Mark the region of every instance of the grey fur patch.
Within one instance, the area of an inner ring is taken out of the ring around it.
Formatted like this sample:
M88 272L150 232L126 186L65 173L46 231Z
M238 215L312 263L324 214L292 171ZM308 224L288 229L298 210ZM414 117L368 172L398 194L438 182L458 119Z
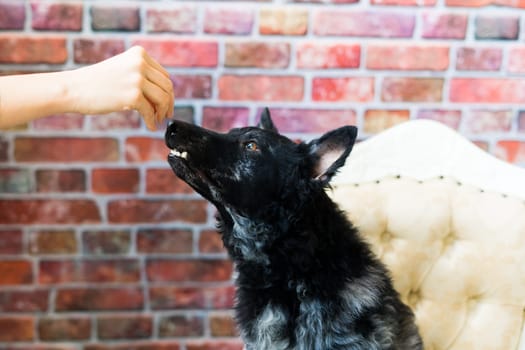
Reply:
M269 304L261 314L256 322L255 331L255 339L248 344L248 349L256 349L289 350L289 343L284 332L287 321L287 317L282 310Z
M265 244L265 238L268 234L269 228L264 224L256 224L251 220L239 214L228 208L227 209L234 223L231 234L232 234L232 247L241 253L245 260L257 262L265 265L269 265L269 258L262 250L262 248Z

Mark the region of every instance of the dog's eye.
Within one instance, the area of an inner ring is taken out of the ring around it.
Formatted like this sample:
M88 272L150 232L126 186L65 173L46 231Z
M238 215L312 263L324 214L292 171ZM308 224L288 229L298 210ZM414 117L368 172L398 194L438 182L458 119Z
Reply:
M249 141L244 144L244 148L249 151L257 151L259 149L257 143L253 141Z

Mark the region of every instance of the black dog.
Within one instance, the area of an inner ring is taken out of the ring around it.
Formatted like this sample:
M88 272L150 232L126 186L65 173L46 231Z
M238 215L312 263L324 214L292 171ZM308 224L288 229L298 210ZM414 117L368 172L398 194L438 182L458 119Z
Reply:
M236 316L242 336L249 350L306 350L373 349L410 350L423 348L411 310L401 302L398 293L394 290L386 268L373 255L356 230L325 192L331 178L344 163L352 148L357 132L356 127L348 126L334 130L311 142L297 144L277 133L267 109L263 112L259 126L235 129L226 134L220 134L189 124L176 121L167 128L166 143L171 150L168 160L175 173L215 206L218 211L218 226L225 245L238 270Z

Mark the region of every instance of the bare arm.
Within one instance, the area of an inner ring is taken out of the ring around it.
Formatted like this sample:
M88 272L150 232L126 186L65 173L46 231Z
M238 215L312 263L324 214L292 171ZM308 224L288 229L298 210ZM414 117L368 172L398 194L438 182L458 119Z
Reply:
M57 113L74 112L89 114L102 114L120 110L137 109L142 115L149 130L156 130L156 123L167 117L172 116L174 99L173 86L166 71L140 47L133 47L125 52L102 62L89 66L69 71L8 76L0 77L0 130L38 118Z

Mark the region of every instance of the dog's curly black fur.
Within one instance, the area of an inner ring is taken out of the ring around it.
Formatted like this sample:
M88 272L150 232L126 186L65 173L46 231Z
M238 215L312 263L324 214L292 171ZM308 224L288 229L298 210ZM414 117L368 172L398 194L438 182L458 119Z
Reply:
M410 350L423 348L411 310L401 302L384 265L377 259L352 225L325 192L331 178L346 159L356 138L357 130L350 126L336 129L309 143L295 143L278 133L266 108L257 127L234 129L226 134L215 133L196 126L176 121L167 128L166 142L171 151L168 161L176 174L218 208L218 227L225 245L238 270L236 316L243 339L249 350L362 350L386 349L395 350Z

